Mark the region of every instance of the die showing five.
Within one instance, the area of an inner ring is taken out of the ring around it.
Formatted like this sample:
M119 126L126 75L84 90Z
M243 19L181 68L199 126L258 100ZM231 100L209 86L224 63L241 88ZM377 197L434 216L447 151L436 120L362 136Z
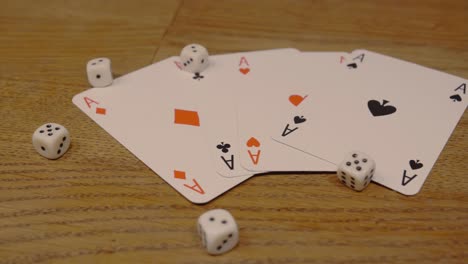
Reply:
M347 154L344 159L339 165L337 171L337 175L340 181L347 186L356 191L361 191L368 186L374 175L375 170L376 166L374 161L371 157L366 154L358 151L354 151Z
M43 156L49 159L57 159L64 155L69 148L70 144L70 135L67 129L63 126L59 124L53 123L47 123L37 128L32 137L32 142L33 146L38 153Z

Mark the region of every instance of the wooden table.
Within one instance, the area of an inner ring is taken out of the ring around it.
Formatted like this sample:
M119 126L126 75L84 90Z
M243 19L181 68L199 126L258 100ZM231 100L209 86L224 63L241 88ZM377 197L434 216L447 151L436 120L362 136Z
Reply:
M359 194L343 187L334 174L269 174L252 178L210 203L200 206L187 201L71 103L71 97L88 87L85 71L85 63L93 57L104 56L112 58L114 70L119 76L178 53L185 44L196 42L206 45L212 54L287 47L308 51L351 51L357 48L365 48L468 78L468 1L411 0L323 1L240 0L236 1L197 0L187 1L122 0L116 1L28 1L2 1L0 13L0 263L306 263L466 263L468 244L467 151L468 115L464 115L439 158L421 192L409 198L375 184ZM200 213L213 208L227 208L237 218L242 239L235 250L223 256L211 257L203 251L197 236L195 222ZM38 155L32 148L31 137L37 126L50 121L66 125L73 135L72 148L60 160L50 161Z

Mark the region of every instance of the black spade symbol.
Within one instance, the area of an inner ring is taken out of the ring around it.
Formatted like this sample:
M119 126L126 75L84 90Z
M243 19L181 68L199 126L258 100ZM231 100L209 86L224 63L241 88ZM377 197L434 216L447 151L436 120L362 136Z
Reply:
M295 116L294 118L294 122L295 124L299 124L304 122L307 120L302 116Z
M390 102L384 99L382 105L379 101L375 100L371 100L369 101L368 102L368 107L370 111L373 116L382 116L392 114L396 112L397 111L396 107L389 105L385 105Z
M351 63L346 65L348 66L347 67L350 69L356 69L357 68L357 64L355 63Z
M415 170L419 169L423 167L423 164L418 161L420 160L414 161L416 160L410 160L409 165L410 163L410 167L414 170Z
M462 101L462 99L460 95L459 94L455 94L455 95L450 96L450 99L454 100L452 101L454 102L458 102Z

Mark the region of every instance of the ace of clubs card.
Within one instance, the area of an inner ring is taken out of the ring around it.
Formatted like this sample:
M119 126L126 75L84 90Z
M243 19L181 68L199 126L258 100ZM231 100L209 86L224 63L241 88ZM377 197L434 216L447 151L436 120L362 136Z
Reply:
M241 164L240 159L242 148L242 144L238 139L237 105L246 99L238 95L244 90L257 90L261 88L258 82L250 82L252 78L260 78L255 75L259 72L271 72L271 65L275 65L283 62L283 60L292 60L300 51L293 49L278 49L274 50L269 50L237 53L231 54L210 56L210 67L202 73L209 77L204 80L195 98L199 105L200 110L206 118L205 126L202 129L217 172L224 177L235 177L248 175L252 175L253 172L245 169ZM254 62L259 62L250 66L247 59L251 59Z

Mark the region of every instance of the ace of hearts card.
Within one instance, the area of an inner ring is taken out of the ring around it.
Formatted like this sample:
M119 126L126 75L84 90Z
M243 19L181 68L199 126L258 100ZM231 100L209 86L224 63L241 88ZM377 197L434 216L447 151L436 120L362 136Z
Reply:
M214 63L203 73L206 77L203 82L195 101L199 102L199 108L206 120L203 130L217 171L225 177L235 177L255 173L270 171L330 171L336 169L332 164L288 147L273 141L269 135L270 125L275 119L274 111L285 108L293 108L300 104L308 96L303 93L302 83L295 71L296 61L301 53L294 49L278 49L264 51L244 52L211 57ZM315 57L315 64L308 68L323 68L332 63L327 61L331 54L323 54L317 53Z

